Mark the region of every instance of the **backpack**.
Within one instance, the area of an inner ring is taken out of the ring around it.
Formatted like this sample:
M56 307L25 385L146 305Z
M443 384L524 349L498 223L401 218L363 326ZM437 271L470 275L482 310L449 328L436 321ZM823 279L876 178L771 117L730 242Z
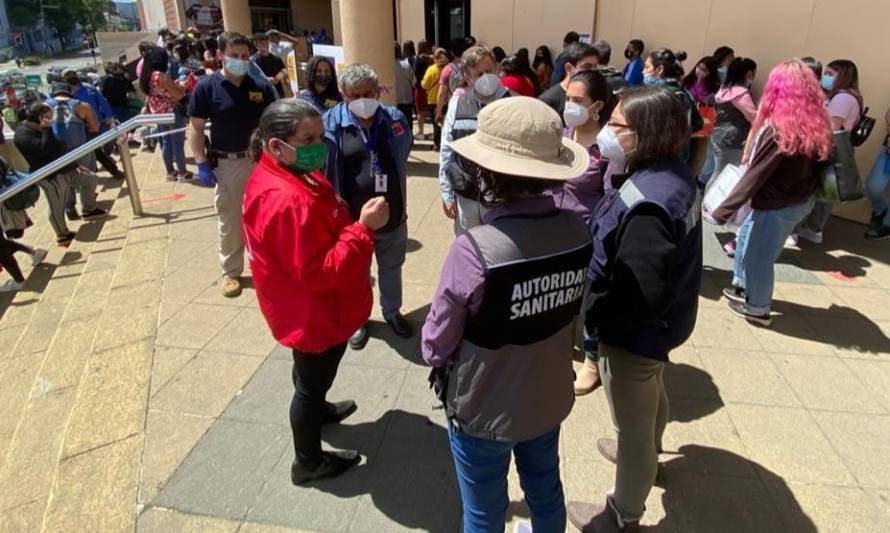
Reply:
M74 99L63 101L53 99L51 106L53 108L52 125L52 130L55 137L64 143L68 149L72 149L81 145L85 142L87 137L85 124L75 111L76 106L81 102Z
M37 185L33 185L28 187L4 201L4 207L9 210L14 211L22 211L36 204L40 196L40 192ZM28 177L13 170L9 170L2 178L2 185L4 190L15 185Z

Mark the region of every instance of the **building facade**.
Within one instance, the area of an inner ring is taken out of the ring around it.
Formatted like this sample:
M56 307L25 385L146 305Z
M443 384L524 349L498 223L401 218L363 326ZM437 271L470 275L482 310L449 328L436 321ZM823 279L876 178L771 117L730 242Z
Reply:
M272 28L295 34L304 31L318 31L323 28L329 33L333 30L332 4L331 0L137 0L141 4L140 13L143 28L150 31L166 28L181 31L193 25L202 31L216 31L226 27L248 33L267 30ZM227 12L232 20L225 21Z

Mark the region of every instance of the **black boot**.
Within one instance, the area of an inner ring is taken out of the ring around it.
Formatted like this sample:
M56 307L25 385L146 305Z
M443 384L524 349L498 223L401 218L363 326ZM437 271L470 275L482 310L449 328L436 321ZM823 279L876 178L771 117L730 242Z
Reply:
M323 424L328 424L339 423L341 422L352 414L357 410L357 406L355 402L351 400L331 403L326 401L324 409Z
M359 462L361 457L356 450L346 450L344 451L322 452L321 459L314 465L304 465L296 461L292 464L291 479L293 484L298 486L306 484L316 480L328 479L336 477L342 474Z

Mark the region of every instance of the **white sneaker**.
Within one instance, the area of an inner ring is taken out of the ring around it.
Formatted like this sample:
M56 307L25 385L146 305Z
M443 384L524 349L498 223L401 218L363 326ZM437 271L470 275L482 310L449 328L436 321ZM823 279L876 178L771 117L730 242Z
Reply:
M521 521L516 524L514 529L514 533L533 533L530 521Z
M33 253L31 257L32 257L32 266L38 266L44 261L46 257L48 252L44 249L36 248Z
M5 293L16 292L22 289L25 283L20 283L10 278L4 285L0 286L0 292Z
M821 244L823 241L823 232L819 231L813 231L805 227L801 227L798 231L799 237L808 241L814 244Z
M785 246L786 247L794 247L798 246L798 235L796 234L792 234L786 239Z

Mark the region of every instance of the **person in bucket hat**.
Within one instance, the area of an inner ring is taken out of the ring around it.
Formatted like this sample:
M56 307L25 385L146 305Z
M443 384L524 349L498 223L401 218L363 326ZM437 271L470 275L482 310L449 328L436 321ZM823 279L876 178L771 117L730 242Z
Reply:
M463 532L502 530L509 501L506 481L512 454L515 458L535 532L565 531L566 513L558 466L559 425L568 415L574 402L572 361L573 323L579 313L592 246L587 227L579 215L558 207L549 191L586 171L590 156L582 146L562 136L562 119L544 103L528 97L511 97L489 104L479 114L478 131L453 143L462 170L480 181L483 224L460 234L452 244L422 334L422 357L432 366L431 380L446 409L450 440L463 503Z

